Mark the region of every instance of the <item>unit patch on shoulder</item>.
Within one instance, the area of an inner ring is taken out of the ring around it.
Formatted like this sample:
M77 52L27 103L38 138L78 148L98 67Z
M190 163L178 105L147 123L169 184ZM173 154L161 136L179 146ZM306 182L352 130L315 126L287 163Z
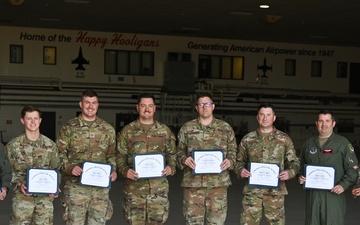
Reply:
M354 163L354 160L350 157L348 157L348 161L351 163Z
M354 148L351 143L348 145L348 146L351 152L354 152Z
M326 149L322 149L322 153L325 154L333 154L333 152L334 152L332 148L324 148Z
M311 154L315 154L317 152L317 148L316 147L312 147L314 148L311 148L310 152Z

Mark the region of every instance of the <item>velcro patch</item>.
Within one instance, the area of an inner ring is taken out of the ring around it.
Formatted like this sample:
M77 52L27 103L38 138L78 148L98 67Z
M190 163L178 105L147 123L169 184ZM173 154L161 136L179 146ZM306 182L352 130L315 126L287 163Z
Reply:
M350 157L348 157L348 161L351 163L354 163L354 160Z
M327 149L322 149L322 153L325 154L333 154L333 149L331 148L325 148Z
M354 148L351 143L350 145L349 143L349 148L351 152L354 152Z

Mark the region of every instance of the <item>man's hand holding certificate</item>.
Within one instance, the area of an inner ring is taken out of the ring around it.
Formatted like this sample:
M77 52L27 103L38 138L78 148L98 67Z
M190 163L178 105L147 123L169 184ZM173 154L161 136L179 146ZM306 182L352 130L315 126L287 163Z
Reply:
M112 168L113 168L111 164L99 163L95 162L85 161L83 164L82 172L81 175L80 184L89 186L93 186L105 188L110 188L111 183L111 179L110 176L112 172Z
M222 173L221 166L222 161L223 163L223 150L193 150L192 153L193 158L196 166L194 170L193 171L194 174L211 174Z
M138 180L139 179L146 178L150 178L163 177L163 173L165 166L165 154L163 153L156 153L154 154L133 154L134 171L136 171Z
M278 164L260 163L250 163L249 166L249 171L251 175L249 178L249 185L247 185L251 188L278 188L280 184L279 179L280 167Z
M57 170L53 169L44 169L34 168L31 168L27 169L27 185L26 190L27 194L52 194L56 195L58 194L59 180L59 173Z
M304 188L307 189L314 189L331 190L335 185L335 169L334 167L326 166L321 166L307 165L306 163L305 168L305 174L306 180L304 184Z

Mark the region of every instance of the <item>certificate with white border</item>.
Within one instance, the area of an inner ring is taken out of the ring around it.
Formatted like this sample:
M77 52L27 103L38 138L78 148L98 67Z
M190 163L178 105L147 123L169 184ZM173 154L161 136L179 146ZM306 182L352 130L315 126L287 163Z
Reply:
M223 173L220 166L223 160L224 155L223 150L192 150L192 156L195 162L196 166L194 170L193 169L193 174L218 174Z
M58 195L59 179L59 174L58 170L54 169L31 168L28 168L27 171L27 180L26 184L27 188L26 192L29 194L51 194Z
M336 172L335 167L329 166L319 166L304 164L304 169L306 180L304 184L304 189L312 189L331 190L335 185L335 176Z
M84 160L82 169L83 171L81 175L80 182L81 185L92 186L104 188L110 188L111 184L111 180L110 176L112 172L113 167L112 164L103 163L97 162L85 161Z
M278 177L280 172L280 166L279 164L267 163L249 163L249 173L250 171L251 175L249 178L249 182L248 187L251 188L279 188L280 186L280 181Z
M139 179L165 177L165 174L163 177L162 172L165 167L165 154L163 153L156 153L152 154L134 154L133 156L133 160L134 170L138 173Z

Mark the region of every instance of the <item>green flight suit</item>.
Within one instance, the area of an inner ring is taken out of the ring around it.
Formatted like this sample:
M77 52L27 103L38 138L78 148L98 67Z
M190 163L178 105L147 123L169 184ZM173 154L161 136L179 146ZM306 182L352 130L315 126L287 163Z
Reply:
M0 143L0 177L1 179L0 188L5 187L9 190L12 177L12 168L10 163L5 152L5 151L4 147L2 143Z
M301 168L300 175L305 176L304 171L304 165L307 164L321 166L332 166L336 168L335 177L335 185L340 184L345 190L347 189L356 182L358 175L357 169L353 168L358 164L358 161L351 143L344 137L333 133L321 147L319 143L318 136L314 136L308 139L304 144L301 154ZM340 195L330 192L330 190L307 190L306 197L306 225L339 225L344 224L344 217L346 209L346 204L345 193L340 194Z

